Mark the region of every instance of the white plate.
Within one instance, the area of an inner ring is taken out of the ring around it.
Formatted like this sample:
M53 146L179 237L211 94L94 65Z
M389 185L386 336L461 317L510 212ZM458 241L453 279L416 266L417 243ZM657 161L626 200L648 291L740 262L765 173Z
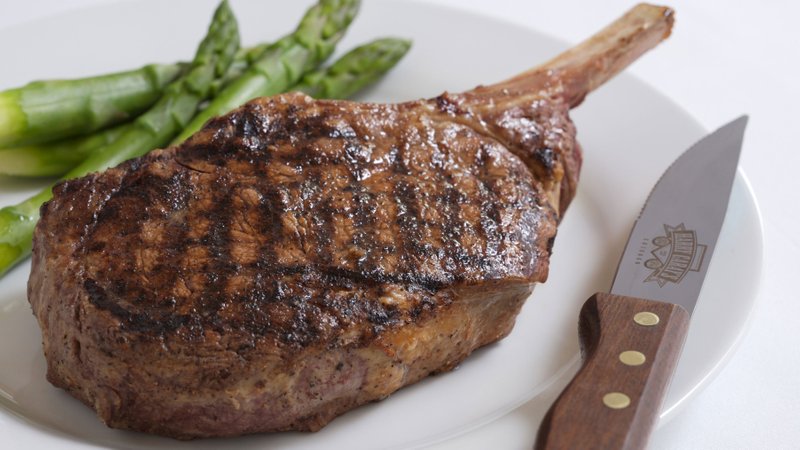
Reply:
M401 391L386 400L348 413L316 434L289 433L187 443L105 428L88 408L46 382L38 328L26 300L27 263L16 268L0 282L0 442L19 448L83 448L97 445L122 448L327 448L367 449L413 447L436 443L490 421L526 402L542 410L550 399L540 393L565 381L577 362L576 316L581 303L593 292L607 289L633 219L658 176L678 154L704 133L686 112L642 82L623 74L590 96L573 114L586 155L579 193L561 226L554 251L550 280L538 288L519 316L516 328L506 340L477 352L452 373L436 376ZM205 30L214 1L177 0L169 2L143 1L109 4L0 31L1 90L38 78L69 77L101 73L155 61L187 59ZM408 2L367 2L341 46L341 50L376 36L393 35L413 37L415 46L405 60L377 86L364 94L361 99L391 101L431 96L444 90L457 91L506 78L545 60L565 48L564 44L528 29L450 9ZM756 202L742 173L736 179L727 219L677 373L661 418L669 416L720 370L742 333L753 305L761 271L762 233ZM245 45L272 39L291 29L308 2L264 2L234 1ZM23 197L39 184L0 179L1 204L10 204ZM645 57L660 58L658 49Z

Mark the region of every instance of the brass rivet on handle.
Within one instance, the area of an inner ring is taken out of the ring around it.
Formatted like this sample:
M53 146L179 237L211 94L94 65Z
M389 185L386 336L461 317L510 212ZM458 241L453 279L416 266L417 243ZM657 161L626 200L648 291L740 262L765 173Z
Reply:
M617 392L611 392L603 395L603 403L608 407L612 409L623 409L629 406L631 402L629 397L623 393Z
M659 323L660 319L659 316L651 312L640 312L635 314L633 320L638 324L644 326L653 326Z
M630 366L638 366L644 364L646 360L646 358L644 354L640 352L632 350L627 351L623 351L619 356L619 360L624 364Z

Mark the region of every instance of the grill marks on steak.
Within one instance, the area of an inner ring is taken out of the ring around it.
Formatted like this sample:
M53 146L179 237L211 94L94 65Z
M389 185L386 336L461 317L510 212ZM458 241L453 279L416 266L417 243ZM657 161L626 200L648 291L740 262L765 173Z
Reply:
M297 93L255 102L216 122L181 148L158 151L119 170L123 173L102 209L87 227L78 250L85 265L86 286L92 304L119 317L122 327L149 334L238 331L273 337L288 345L330 344L336 333L349 335L348 322L356 325L359 336L372 336L384 327L400 325L440 306L435 294L445 286L513 277L525 280L542 279L546 270L547 243L556 229L540 225L558 220L527 169L497 141L462 124L444 120L425 101L395 106L315 102Z

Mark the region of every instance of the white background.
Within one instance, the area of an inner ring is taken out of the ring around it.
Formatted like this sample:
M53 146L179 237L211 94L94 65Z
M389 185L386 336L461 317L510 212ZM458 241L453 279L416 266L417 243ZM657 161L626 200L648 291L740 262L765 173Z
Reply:
M751 115L741 165L752 184L762 212L765 232L765 269L758 303L745 339L716 380L690 402L677 417L654 433L650 449L800 449L800 336L800 301L793 283L800 275L800 239L796 233L800 219L800 147L795 136L800 128L800 28L795 24L800 14L800 2L787 0L729 1L670 0L678 15L672 37L659 47L659 58L643 58L628 70L680 104L710 131L742 113ZM500 18L576 43L626 10L636 2L621 0L590 1L472 0L428 0ZM525 421L537 415L523 407L508 416L441 446L455 449L530 448L532 438ZM117 0L0 0L0 28L64 11Z

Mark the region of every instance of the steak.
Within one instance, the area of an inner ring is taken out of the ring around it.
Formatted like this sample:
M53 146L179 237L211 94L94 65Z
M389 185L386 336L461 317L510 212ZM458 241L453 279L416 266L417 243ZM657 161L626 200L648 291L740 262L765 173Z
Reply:
M433 99L394 104L318 101L298 93L256 99L227 115L214 119L184 144L155 151L111 169L56 185L53 199L43 206L35 234L28 297L42 330L48 380L91 406L108 426L186 439L283 430L317 430L347 410L384 397L429 375L450 370L477 348L506 337L535 283L545 281L557 224L575 193L582 156L568 112L592 90L669 34L673 16L668 8L640 5L592 38L538 68L503 82Z

